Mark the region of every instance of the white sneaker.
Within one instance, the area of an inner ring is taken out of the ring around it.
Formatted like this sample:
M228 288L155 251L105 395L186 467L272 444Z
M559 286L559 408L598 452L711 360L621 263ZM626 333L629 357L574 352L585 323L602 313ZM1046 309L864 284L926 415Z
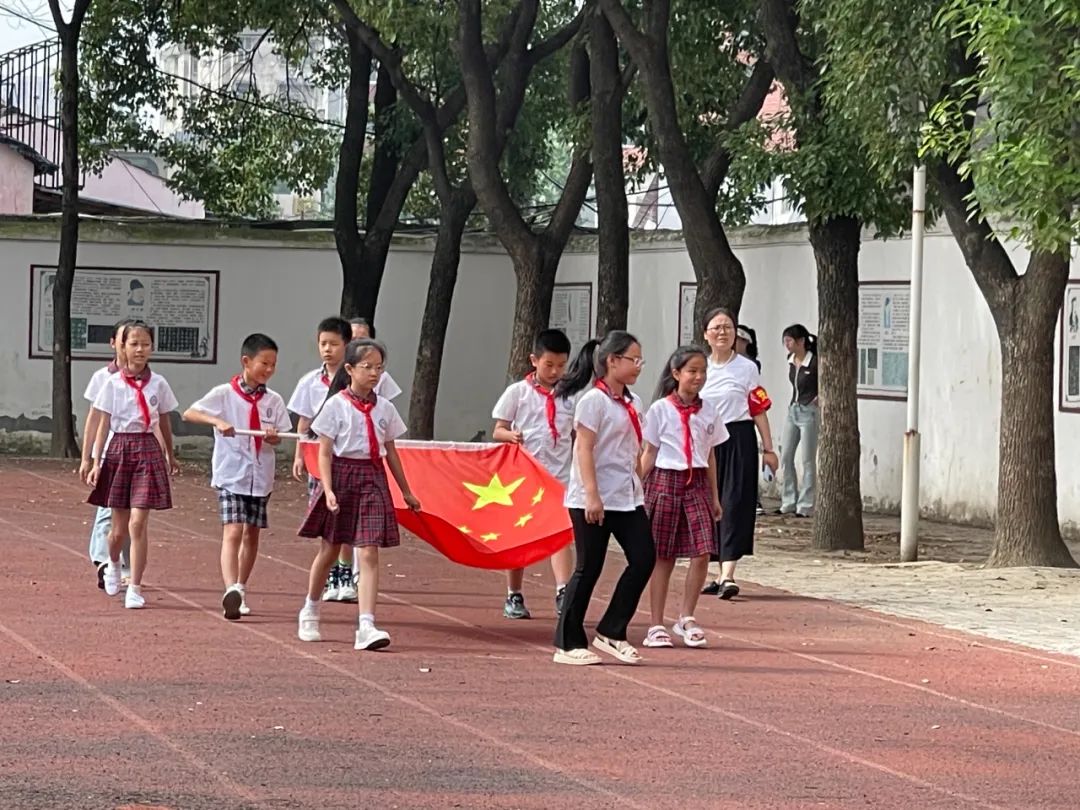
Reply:
M347 581L343 581L339 586L337 593L337 601L341 602L354 603L358 602L358 591L354 579L350 577Z
M239 590L241 595L241 603L239 609L240 616L246 616L251 614L251 610L246 601L246 590L245 586L241 584L237 584L236 586Z
M141 593L137 592L133 586L129 585L126 592L124 606L128 609L141 609L145 607L145 600Z
M390 643L390 635L386 632L378 629L372 624L368 622L361 623L356 631L354 648L357 650L376 650L386 648Z
M121 570L119 565L110 561L106 566L103 579L104 583L104 589L107 595L114 596L119 593L121 584Z
M305 606L299 613L299 617L298 636L301 641L312 642L317 642L321 641L321 636L319 626L319 613L317 608Z
M232 585L226 590L222 599L222 604L224 617L228 620L233 621L239 620L242 614L240 609L243 602L243 595L242 591L238 585Z

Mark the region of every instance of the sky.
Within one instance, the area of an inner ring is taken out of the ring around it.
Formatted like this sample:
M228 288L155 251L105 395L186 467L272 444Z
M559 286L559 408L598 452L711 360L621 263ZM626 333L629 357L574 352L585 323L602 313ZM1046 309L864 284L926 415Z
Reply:
M33 0L0 0L0 54L4 53L51 38L52 21L46 3ZM19 16L31 16L41 21L45 29L19 18ZM66 7L68 3L61 3Z

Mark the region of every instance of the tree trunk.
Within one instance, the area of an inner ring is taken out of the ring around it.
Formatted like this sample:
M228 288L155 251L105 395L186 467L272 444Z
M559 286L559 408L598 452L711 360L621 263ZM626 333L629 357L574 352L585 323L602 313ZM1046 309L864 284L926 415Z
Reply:
M528 250L511 255L517 284L514 313L514 322L507 371L508 383L522 378L532 369L528 360L537 334L548 327L555 282L561 250L557 252L544 251L538 245Z
M61 82L62 96L61 119L62 143L62 215L57 272L53 289L52 429L50 451L52 456L70 458L79 456L72 405L71 362L71 330L70 305L76 265L79 234L79 184L80 176L78 146L78 29L69 29L61 37Z
M622 113L623 90L616 39L604 14L595 14L591 20L590 51L591 117L594 173L598 210L598 298L596 335L603 335L614 329L626 329L629 303L629 238L628 215L623 158Z
M1005 304L1007 311L994 312L1001 348L1002 370L998 497L994 547L987 564L993 566L1078 566L1062 539L1059 522L1055 460L1054 403L1054 375L1055 331L1069 273L1069 257L1037 252L1032 254L1026 274L1013 280Z
M359 186L368 119L368 98L372 56L353 30L346 26L345 31L349 63L349 77L346 94L346 112L335 186L334 215L334 235L343 275L340 311L346 318L360 315L365 293L358 286L362 274L363 240L358 229L358 204Z
M419 339L409 410L409 434L411 438L429 440L434 437L436 407L446 335L452 308L452 300L459 271L461 240L469 217L476 203L475 193L469 188L455 190L450 204L441 206L439 226L431 265L429 283Z
M815 220L809 224L809 237L815 253L819 310L819 376L820 436L818 454L817 496L812 544L814 548L831 550L864 548L864 537L860 481L860 444L857 391L858 367L857 337L858 323L858 257L861 244L861 222L849 217L836 217L825 221Z

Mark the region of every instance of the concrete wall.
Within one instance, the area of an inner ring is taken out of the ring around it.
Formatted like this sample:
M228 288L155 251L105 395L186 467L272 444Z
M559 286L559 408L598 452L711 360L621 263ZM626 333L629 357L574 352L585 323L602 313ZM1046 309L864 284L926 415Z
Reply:
M210 226L133 226L86 223L79 255L80 265L220 270L219 365L159 364L184 406L236 371L240 339L252 330L268 331L283 347L274 387L287 396L298 376L316 364L313 330L317 321L336 310L340 292L340 269L330 234L275 234L217 230ZM926 240L922 421L923 443L922 500L930 514L961 520L988 521L995 511L1000 365L997 341L990 315L951 236L933 229ZM479 430L490 431L490 407L503 387L515 284L508 259L494 242L480 239L465 246L440 385L437 430L440 439L469 439ZM742 319L757 329L766 384L778 402L772 417L774 432L782 430L787 372L780 336L785 326L798 321L817 331L817 308L813 254L800 225L734 232L731 239L745 267L748 283ZM50 361L27 359L29 265L56 262L55 230L52 224L0 221L0 268L5 294L0 300L0 374L0 428L16 429L50 413ZM663 362L678 340L679 282L694 280L689 258L677 237L656 232L636 240L631 259L630 328L642 341L648 363L641 391L651 388ZM430 260L430 242L403 238L395 242L380 299L377 325L391 352L390 369L405 391L397 404L406 411ZM899 502L905 406L901 401L860 400L863 493L869 505L889 509ZM1061 514L1065 524L1080 525L1080 413L1057 413L1057 462ZM909 243L865 240L860 272L864 281L903 281L909 277ZM560 267L559 282L595 282L595 243L585 239L573 242ZM74 385L80 392L98 362L75 361Z
M0 145L0 214L26 215L33 213L34 168L33 164L17 152L6 145Z

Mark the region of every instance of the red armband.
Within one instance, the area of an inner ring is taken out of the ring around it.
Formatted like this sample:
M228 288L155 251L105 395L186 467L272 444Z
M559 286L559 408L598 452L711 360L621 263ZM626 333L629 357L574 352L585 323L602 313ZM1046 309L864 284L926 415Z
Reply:
M763 386L759 386L750 392L748 398L750 415L754 417L768 411L771 408L772 402Z

